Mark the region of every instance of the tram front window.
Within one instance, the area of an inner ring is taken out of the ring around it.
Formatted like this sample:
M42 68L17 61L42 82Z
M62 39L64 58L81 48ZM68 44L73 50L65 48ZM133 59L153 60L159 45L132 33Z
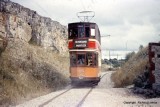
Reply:
M85 65L85 54L78 54L77 57L78 57L77 60L77 65Z
M87 61L87 66L96 66L97 64L97 54L93 53L87 53L86 56L86 60L87 58L86 63Z
M71 66L76 66L76 54L71 54L70 58L71 64Z
M97 58L98 60L98 54L89 52L87 53L80 54L72 53L71 52L70 59L70 65L73 66L97 66L98 62Z

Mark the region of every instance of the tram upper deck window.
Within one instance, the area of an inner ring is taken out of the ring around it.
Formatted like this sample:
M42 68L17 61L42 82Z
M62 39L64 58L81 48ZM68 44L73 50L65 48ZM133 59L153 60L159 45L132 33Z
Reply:
M84 38L90 38L88 37L92 38L95 38L96 37L96 33L95 26L91 25L82 25L84 24L81 25L73 26L69 28L69 39L73 39Z
M78 29L78 37L81 38L85 37L84 26L79 26Z
M78 36L78 28L74 27L76 28L70 28L69 31L69 39L77 38Z
M85 27L85 36L88 37L90 36L90 27Z
M95 37L95 28L91 28L91 37Z

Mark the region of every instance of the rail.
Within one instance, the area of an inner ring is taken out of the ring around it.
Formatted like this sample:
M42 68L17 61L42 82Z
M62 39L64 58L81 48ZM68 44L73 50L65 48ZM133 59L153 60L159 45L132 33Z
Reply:
M45 102L43 104L39 105L39 107L43 107L51 102L51 101L55 100L55 99L60 97L68 92L74 88L77 88L74 86L70 88L57 95ZM87 92L82 99L78 102L76 107L81 107L86 99L93 90L95 87L95 86L93 83L91 87L89 90L88 92L87 90ZM102 79L107 73L106 73L100 78Z

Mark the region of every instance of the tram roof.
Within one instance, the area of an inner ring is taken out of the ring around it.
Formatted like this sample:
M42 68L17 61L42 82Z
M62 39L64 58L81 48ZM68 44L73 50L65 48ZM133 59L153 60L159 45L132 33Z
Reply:
M75 23L70 23L67 25L72 25L85 24L93 24L98 25L96 23L90 22L73 22Z

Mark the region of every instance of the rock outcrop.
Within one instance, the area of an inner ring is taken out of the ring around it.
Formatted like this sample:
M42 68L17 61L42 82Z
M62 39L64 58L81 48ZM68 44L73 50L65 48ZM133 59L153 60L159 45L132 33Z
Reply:
M69 62L67 44L67 28L56 21L53 21L49 18L43 17L39 15L34 11L24 7L16 3L14 3L9 0L0 0L0 106L4 106L15 105L22 102L26 100L32 99L34 97L40 96L56 90L62 88L67 85L68 81L69 74L68 69L69 71Z
M43 17L37 14L37 12L24 7L16 3L14 3L9 0L1 0L0 3L0 38L7 38L5 39L11 38L20 39L26 42L32 43L43 47L43 48L51 50L56 51L61 55L66 54L67 50L67 45L66 47L67 41L67 28L56 21L53 21L49 18Z

